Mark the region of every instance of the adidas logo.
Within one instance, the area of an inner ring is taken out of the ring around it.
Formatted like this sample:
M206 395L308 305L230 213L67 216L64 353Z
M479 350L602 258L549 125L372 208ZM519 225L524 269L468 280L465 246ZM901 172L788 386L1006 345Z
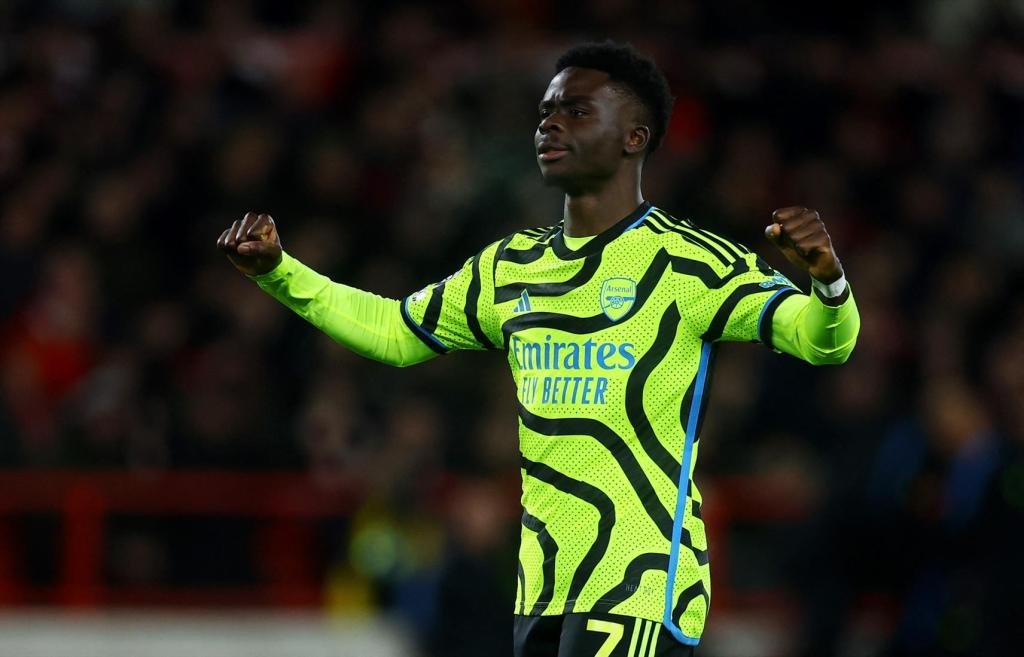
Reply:
M522 294L518 302L512 311L515 314L532 311L532 307L529 296L526 290L523 290Z

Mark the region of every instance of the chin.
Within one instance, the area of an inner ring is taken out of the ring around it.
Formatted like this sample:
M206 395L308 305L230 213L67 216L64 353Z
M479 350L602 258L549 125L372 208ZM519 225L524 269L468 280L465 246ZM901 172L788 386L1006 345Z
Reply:
M545 186L560 188L568 193L573 189L579 187L577 177L567 172L557 172L550 169L546 170L542 167L541 174Z

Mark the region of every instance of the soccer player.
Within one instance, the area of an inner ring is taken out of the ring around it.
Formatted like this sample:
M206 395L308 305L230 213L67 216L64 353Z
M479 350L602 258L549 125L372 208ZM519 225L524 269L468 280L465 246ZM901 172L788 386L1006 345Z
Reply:
M485 247L455 273L400 300L387 299L328 280L283 251L274 220L266 214L248 213L220 235L218 245L236 268L300 316L358 354L392 365L408 366L454 350L505 350L518 391L523 509L514 637L516 657L656 657L692 655L704 629L711 596L708 547L693 475L715 348L725 340L756 342L815 364L844 363L854 347L860 320L842 268L818 213L800 206L776 210L764 233L792 263L810 274L812 293L808 296L745 247L645 201L641 191L642 167L664 138L673 100L666 81L655 65L628 46L607 42L576 47L562 55L540 105L535 141L537 160L543 180L565 192L563 219L550 227L522 229Z

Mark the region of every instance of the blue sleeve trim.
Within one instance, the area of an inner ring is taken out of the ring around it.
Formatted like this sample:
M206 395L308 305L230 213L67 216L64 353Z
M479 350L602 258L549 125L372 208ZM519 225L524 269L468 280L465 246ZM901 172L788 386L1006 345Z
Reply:
M701 638L687 636L674 622L672 616L675 580L678 566L680 545L684 518L686 514L691 463L693 446L699 421L700 411L707 384L712 342L704 341L702 346L698 370L694 384L694 391L688 415L678 488L676 508L674 515L668 572L663 623L675 639L681 643L691 646L697 646Z
M415 335L431 349L439 354L447 354L451 349L430 333L426 331L413 320L408 310L409 297L406 297L401 304L402 317L406 324Z
M789 296L801 293L794 288L787 287L778 290L766 301L760 313L757 324L757 332L760 342L764 344L770 348L774 348L772 342L772 321L776 310L783 300Z

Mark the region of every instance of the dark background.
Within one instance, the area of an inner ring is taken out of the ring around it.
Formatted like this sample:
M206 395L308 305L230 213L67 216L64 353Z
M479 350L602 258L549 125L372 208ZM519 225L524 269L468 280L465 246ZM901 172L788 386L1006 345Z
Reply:
M0 3L0 462L6 475L106 474L155 477L182 472L289 473L318 490L358 489L350 510L313 520L301 562L322 595L313 606L394 612L417 630L429 655L508 654L518 524L515 395L501 354L458 354L402 372L352 356L287 312L232 269L214 246L219 233L250 209L274 215L287 251L334 279L397 298L448 275L482 246L520 227L550 225L561 215L561 197L541 184L531 147L537 107L559 53L580 40L609 37L632 42L662 66L678 99L665 145L645 167L644 194L659 206L749 246L807 287L761 235L773 208L797 204L819 209L853 286L864 322L858 347L846 366L819 369L744 344L721 352L696 475L712 512L717 488L774 491L726 526L710 549L729 563L728 579L718 578L704 655L727 654L760 618L771 627L760 654L1003 655L1021 644L1024 488L1024 145L1024 7L1012 2L809 3L486 0L431 4L239 1ZM262 585L257 556L292 550L290 542L260 546L258 517L148 514L144 509L105 517L98 580L104 587L197 589ZM67 531L54 511L11 508L1 517L0 574L24 592L60 583ZM14 608L34 598L0 595Z

